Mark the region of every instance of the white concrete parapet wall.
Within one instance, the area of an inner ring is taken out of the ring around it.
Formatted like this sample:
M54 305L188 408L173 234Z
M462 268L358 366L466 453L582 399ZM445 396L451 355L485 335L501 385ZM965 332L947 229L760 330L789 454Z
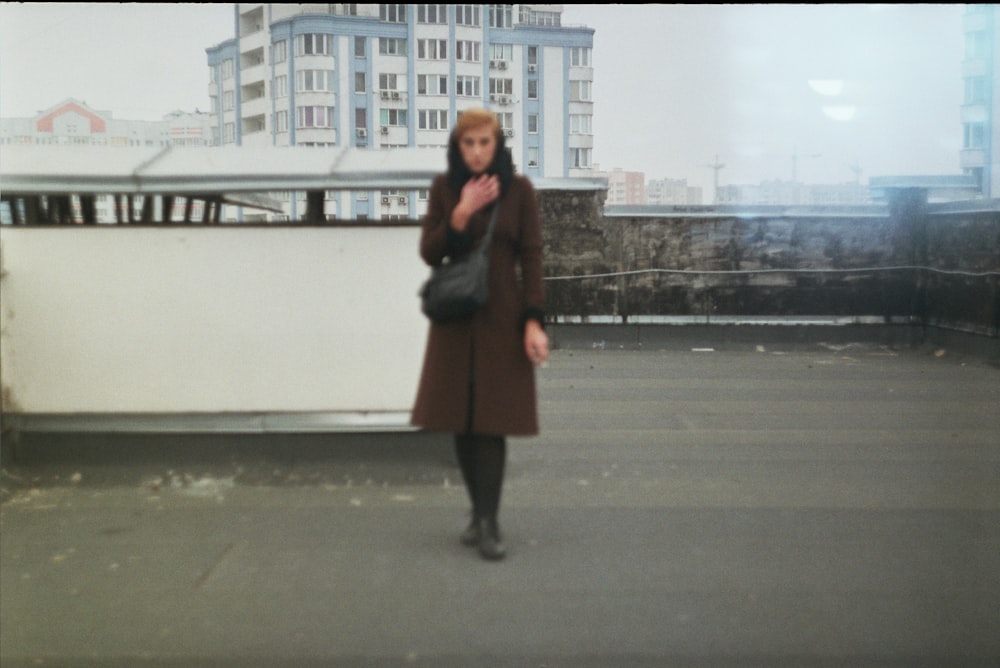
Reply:
M418 227L305 227L184 226L6 227L0 230L0 317L0 377L5 421L30 425L32 416L52 418L193 416L308 415L347 416L342 423L372 427L405 425L416 389L427 329L416 294L428 271L418 256Z

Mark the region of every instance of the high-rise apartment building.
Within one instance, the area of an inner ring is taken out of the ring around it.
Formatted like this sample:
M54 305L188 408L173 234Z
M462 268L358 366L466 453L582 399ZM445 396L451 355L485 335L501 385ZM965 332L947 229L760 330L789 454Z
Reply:
M974 177L986 198L1000 197L1000 123L995 122L1000 116L1000 50L997 45L1000 34L1000 17L994 4L968 4L962 21L965 34L965 54L962 66L962 74L964 81L964 97L961 113L963 128L963 145L960 162L963 173Z
M214 132L220 145L263 146L347 146L374 150L409 147L446 147L452 122L463 109L484 105L497 113L518 170L532 178L591 177L593 97L592 28L561 26L562 5L317 4L271 4L239 3L234 6L235 38L207 49ZM329 193L326 212L332 216L379 219L413 217L422 213L421 200L395 193Z

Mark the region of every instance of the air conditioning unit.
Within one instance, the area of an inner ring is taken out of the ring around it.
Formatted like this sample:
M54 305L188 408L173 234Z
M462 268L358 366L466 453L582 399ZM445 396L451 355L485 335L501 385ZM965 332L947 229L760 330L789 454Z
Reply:
M404 205L408 204L407 203L407 197L401 195L398 199L399 204Z
M497 96L491 94L490 97L490 102L497 102Z
M357 137L361 138L365 138L367 135L367 130L364 128L358 128L357 127L356 132Z
M514 130L512 129L508 129L504 130L504 135L507 137L513 137L514 135Z
M529 64L528 67L528 72L531 73L537 72L537 65L533 64Z
M499 104L503 105L507 105L510 104L510 98L507 96L500 96L498 100Z
M392 94L392 99L395 100L399 100L400 98L400 93L397 91L393 91Z
M507 69L507 62L505 61L499 61L498 66L499 69Z
M529 167L537 167L538 165L537 161L529 161L528 164Z
M381 99L385 100L390 99L390 91L386 90L382 90L381 89L380 94Z
M490 68L493 69L498 69L498 65L499 61L494 60L490 60Z
M381 126L381 130L380 130L382 135L387 135L389 131L389 130L388 126Z
M381 197L382 204L386 205L390 204L390 197L386 196Z

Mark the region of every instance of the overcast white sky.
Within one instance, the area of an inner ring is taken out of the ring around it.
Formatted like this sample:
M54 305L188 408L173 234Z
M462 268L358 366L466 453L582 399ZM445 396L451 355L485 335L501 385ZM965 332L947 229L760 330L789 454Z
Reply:
M846 182L855 178L849 165L860 164L862 180L886 174L957 174L962 135L959 112L962 99L961 61L963 56L962 5L566 5L562 22L594 28L595 161L603 169L620 168L646 172L647 178L683 178L704 188L709 201L715 157L726 166L719 172L720 183L755 183L769 179L790 179L795 162L799 180L814 183ZM101 3L0 3L0 116L31 116L72 96L119 118L156 119L173 110L209 109L206 49L234 36L232 3L133 4Z

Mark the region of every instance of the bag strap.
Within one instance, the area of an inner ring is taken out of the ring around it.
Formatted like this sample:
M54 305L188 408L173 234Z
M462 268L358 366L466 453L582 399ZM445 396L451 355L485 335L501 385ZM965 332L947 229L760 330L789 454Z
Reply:
M499 198L493 207L489 224L483 238L476 251L485 254L489 248L491 243L498 211L500 205Z

